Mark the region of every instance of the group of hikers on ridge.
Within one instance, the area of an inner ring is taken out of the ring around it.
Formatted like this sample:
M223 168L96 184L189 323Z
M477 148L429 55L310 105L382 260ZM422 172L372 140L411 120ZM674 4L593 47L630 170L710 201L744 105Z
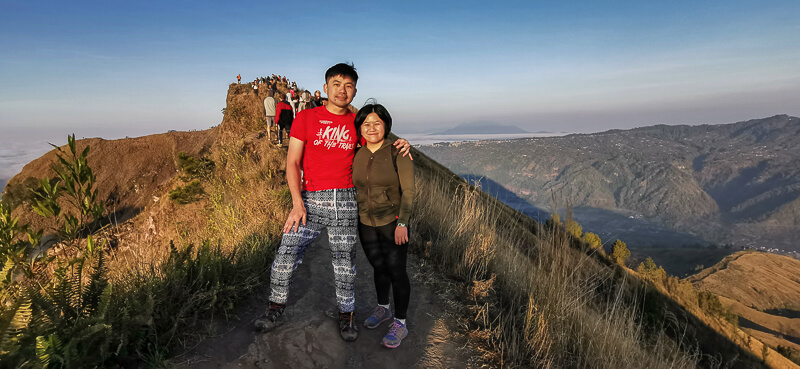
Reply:
M319 90L315 91L313 95L307 90L299 89L296 82L290 80L286 77L274 74L269 77L259 77L250 83L256 96L266 96L263 100L265 111L267 129L271 139L271 131L275 126L277 130L277 139L279 144L283 143L284 131L287 135L291 130L291 125L298 112L323 106L327 103L327 98L322 97ZM237 82L241 85L241 73L237 77Z
M263 316L255 321L255 329L268 333L282 324L291 282L306 250L322 231L327 229L334 274L336 299L339 311L339 335L346 341L354 341L358 336L355 314L356 242L360 239L364 253L374 270L374 281L378 304L362 324L369 329L378 328L383 322L391 321L388 332L381 341L384 346L395 349L408 334L406 319L410 296L410 283L406 268L409 235L408 224L415 192L413 167L409 142L404 139L393 140L388 137L392 126L392 119L386 108L379 104L367 104L355 113L349 108L357 90L358 75L353 65L340 63L326 70L323 89L329 100L319 106L297 110L289 131L286 176L292 199L292 208L284 225L282 239L271 268L269 307ZM276 111L280 111L279 121L291 109L279 105L287 104L279 93Z

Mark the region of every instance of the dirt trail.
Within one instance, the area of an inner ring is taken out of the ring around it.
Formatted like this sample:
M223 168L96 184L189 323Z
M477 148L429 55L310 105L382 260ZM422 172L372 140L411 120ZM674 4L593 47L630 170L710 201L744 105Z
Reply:
M240 320L228 323L224 334L201 342L196 348L178 358L180 367L193 368L331 368L365 369L372 368L466 368L473 354L468 351L465 337L453 330L455 319L448 314L447 304L451 302L433 291L428 285L432 282L417 267L417 261L410 257L409 265L412 287L411 303L408 314L409 334L398 349L387 349L379 343L388 330L388 321L375 330L364 329L363 323L377 303L373 286L372 267L368 264L359 243L357 254L356 313L360 337L354 342L345 342L339 337L331 260L327 239L327 235L324 231L307 252L303 263L296 272L285 313L286 323L270 333L260 334L253 331L253 321L263 313L268 299L268 289L261 295L243 303L237 314Z

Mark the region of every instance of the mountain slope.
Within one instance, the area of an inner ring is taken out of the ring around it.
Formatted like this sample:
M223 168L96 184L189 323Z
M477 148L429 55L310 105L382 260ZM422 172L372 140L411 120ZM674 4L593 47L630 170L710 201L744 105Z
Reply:
M589 207L618 211L692 233L712 242L752 246L795 247L793 240L798 236L800 187L800 119L782 115L768 118L723 125L681 126L657 126L560 137L439 144L420 147L425 153L460 174L486 176L537 206L550 209L554 195L560 206Z
M782 345L800 351L800 276L800 261L785 256L753 251L743 251L729 256L716 265L688 278L698 289L720 295L722 303L739 316L740 325L757 337L775 347Z
M83 150L87 145L91 146L88 159L97 180L98 198L104 202L108 217L115 218L117 222L122 222L135 216L171 189L171 181L180 174L177 164L177 156L180 151L196 157L208 151L218 136L218 129L190 132L174 132L141 137L112 140L93 138L76 141L78 150ZM51 166L57 161L55 149L23 166L23 170L8 182L8 186L13 186L30 177L40 179L54 176ZM31 212L18 210L14 212L25 222L37 228L48 228L53 224Z

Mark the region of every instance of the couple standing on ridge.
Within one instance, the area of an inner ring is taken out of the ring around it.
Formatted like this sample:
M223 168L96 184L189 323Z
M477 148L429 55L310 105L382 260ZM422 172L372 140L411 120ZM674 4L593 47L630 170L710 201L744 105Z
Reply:
M354 341L359 334L354 322L355 296L355 245L358 232L365 254L375 271L374 280L379 304L363 324L372 330L388 319L393 321L382 342L385 347L396 348L408 333L405 320L410 297L410 283L406 270L408 243L408 224L414 192L413 164L409 155L410 145L402 138L393 143L388 137L392 123L391 116L381 104L366 105L355 115L348 108L356 93L357 73L352 65L340 63L327 70L323 89L328 96L327 105L301 111L294 120L289 139L286 175L292 198L293 207L283 228L284 233L271 268L271 291L269 308L263 317L255 321L257 330L269 332L281 324L293 274L302 260L305 251L323 229L327 228L335 277L336 296L339 307L339 332L344 341ZM394 320L389 305L389 290L394 298ZM363 146L357 149L360 140Z

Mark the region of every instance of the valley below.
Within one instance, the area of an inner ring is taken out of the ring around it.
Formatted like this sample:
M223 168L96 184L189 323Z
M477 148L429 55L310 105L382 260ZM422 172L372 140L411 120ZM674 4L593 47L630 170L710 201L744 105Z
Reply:
M439 143L419 146L420 150L462 176L471 180L510 205L539 220L545 220L555 208L564 216L568 207L585 231L597 233L607 245L620 238L633 249L654 248L679 248L690 249L721 248L723 256L741 249L757 249L796 256L800 249L797 239L800 234L800 162L796 154L800 148L800 119L784 115L722 125L682 126L656 126L588 134L492 141Z

